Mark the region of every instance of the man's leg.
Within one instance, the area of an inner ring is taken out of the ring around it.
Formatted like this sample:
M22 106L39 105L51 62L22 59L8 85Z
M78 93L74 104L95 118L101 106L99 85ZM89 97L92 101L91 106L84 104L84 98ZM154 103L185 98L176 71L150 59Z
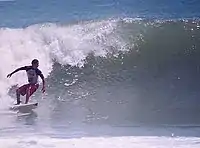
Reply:
M29 86L26 91L26 100L25 104L27 104L31 95L38 89L39 85L40 84L36 84L34 85L29 85Z
M20 102L20 92L18 88L16 91L17 104L17 105L20 104L21 100Z
M17 89L16 91L17 105L21 103L20 99L20 95L24 95L23 96L26 94L26 90L27 84L26 84L22 86Z
M29 100L30 96L31 85L30 84L28 88L27 86L26 93L26 99L25 104L27 104Z

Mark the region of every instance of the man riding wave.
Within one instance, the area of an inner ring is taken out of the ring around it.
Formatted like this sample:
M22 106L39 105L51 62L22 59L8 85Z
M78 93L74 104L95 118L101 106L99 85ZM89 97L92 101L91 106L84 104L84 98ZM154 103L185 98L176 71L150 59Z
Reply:
M38 69L39 65L39 61L37 59L33 59L35 60L32 60L31 64L32 64L31 66L27 66L21 67L17 69L11 73L6 76L9 78L15 73L22 70L25 70L27 74L28 79L28 83L20 87L16 90L17 104L17 105L21 103L20 99L20 95L24 96L25 95L26 95L26 99L25 104L27 104L31 95L39 88L38 80L38 76L40 76L42 80L43 84L42 91L44 94L45 90L45 82L44 77L41 71Z

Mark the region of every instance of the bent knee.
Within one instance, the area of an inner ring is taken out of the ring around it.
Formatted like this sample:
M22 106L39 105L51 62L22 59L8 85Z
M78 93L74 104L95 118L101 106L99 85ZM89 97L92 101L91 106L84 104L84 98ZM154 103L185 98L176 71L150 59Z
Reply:
M18 95L22 95L23 96L27 93L23 91L19 88L17 89L16 90L16 94Z
M21 93L20 92L19 88L17 88L16 91L17 94Z

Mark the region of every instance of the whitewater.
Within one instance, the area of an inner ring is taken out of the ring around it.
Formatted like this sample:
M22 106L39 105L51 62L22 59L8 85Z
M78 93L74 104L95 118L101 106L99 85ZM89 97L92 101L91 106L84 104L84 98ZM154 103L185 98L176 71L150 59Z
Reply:
M200 121L199 117L200 107L199 93L200 85L200 41L199 2L178 1L174 2L164 0L157 2L120 0L114 1L82 1L76 0L71 2L47 0L34 2L21 0L12 1L0 1L0 112L0 148L63 148L68 147L83 148L87 147L108 148L112 147L121 148L195 148L200 147ZM32 96L31 101L39 103L39 107L27 115L18 114L8 109L16 102L15 95L16 88L27 82L26 73L22 71L15 74L10 78L6 78L7 74L19 67L27 65L36 57L40 62L39 69L43 72L46 82L46 94L41 94L41 85L36 93Z
M26 82L26 78L25 74L18 74L8 81L5 77L8 72L12 71L18 67L25 65L30 64L30 59L38 58L40 62L40 67L43 71L46 78L52 69L52 64L54 60L64 65L68 64L72 66L77 66L82 67L85 59L88 55L88 54L94 52L98 56L103 56L107 54L106 47L113 44L117 47L123 48L121 44L120 39L115 38L116 40L112 39L113 37L108 38L110 34L112 34L115 27L115 23L111 21L104 21L102 22L97 22L89 24L68 26L61 26L54 24L47 24L35 25L22 29L16 29L2 28L1 33L0 42L2 43L0 48L2 53L1 68L1 84L2 92L1 96L6 95L9 86L17 84L22 84Z

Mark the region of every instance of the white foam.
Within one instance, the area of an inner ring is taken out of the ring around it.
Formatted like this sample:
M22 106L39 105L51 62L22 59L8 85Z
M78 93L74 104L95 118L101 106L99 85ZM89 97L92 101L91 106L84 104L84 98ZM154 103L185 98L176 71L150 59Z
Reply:
M40 68L43 72L46 78L52 69L52 60L56 60L62 64L67 64L80 66L84 66L84 61L88 54L92 52L97 56L105 56L109 52L109 48L117 50L125 50L125 45L120 37L115 32L117 25L117 21L113 20L107 20L109 21L90 22L79 24L66 26L62 26L54 24L33 25L26 28L15 29L3 28L0 29L0 50L1 54L0 63L0 94L1 102L0 108L6 104L10 103L12 99L7 95L8 91L11 86L16 84L20 85L26 83L26 73L22 72L18 72L9 79L6 78L7 74L11 72L17 68L25 65L29 65L32 59L35 58L39 59L40 63Z
M196 137L191 138L181 137L174 138L168 137L135 137L132 136L128 137L106 137L108 138L102 137L85 138L59 139L54 138L38 137L33 137L25 138L27 137L13 138L6 138L0 139L0 147L5 148L23 148L27 147L32 148L85 148L136 148L187 148L198 148L200 147L200 143L199 142L200 138L194 138Z

